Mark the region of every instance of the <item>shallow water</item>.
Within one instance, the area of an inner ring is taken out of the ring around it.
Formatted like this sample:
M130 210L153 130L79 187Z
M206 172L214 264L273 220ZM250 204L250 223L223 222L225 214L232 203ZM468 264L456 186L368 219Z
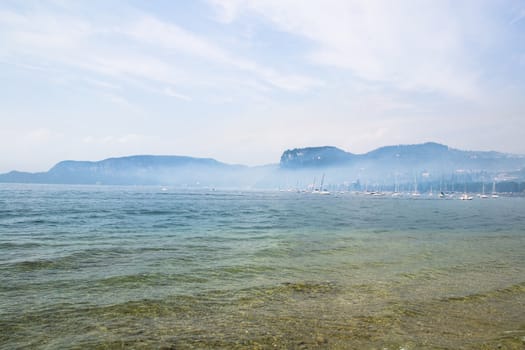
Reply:
M0 349L212 348L449 349L523 349L525 341L525 198L503 198L471 201L388 198L343 194L324 196L303 193L259 192L181 191L151 187L0 185Z

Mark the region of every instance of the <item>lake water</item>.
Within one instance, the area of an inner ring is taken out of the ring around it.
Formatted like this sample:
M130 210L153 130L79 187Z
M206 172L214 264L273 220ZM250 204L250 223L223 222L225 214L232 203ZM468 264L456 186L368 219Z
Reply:
M0 184L0 349L185 349L189 348L258 349L284 348L293 349L523 349L525 345L525 198L476 199L471 201L360 196L347 193L325 196L305 193L162 190L156 187L59 186Z

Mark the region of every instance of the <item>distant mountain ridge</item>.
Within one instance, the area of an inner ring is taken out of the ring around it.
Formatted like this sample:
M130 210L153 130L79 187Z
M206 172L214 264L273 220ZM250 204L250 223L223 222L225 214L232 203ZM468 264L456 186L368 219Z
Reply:
M298 148L285 151L282 156L279 166L282 171L289 173L296 173L296 177L300 181L310 181L323 174L332 182L338 183L361 182L375 184L376 187L391 186L395 183L413 184L418 183L433 183L438 185L443 182L456 183L505 181L510 180L524 180L525 156L509 154L491 151L464 151L456 149L434 142L429 142L421 144L385 146L363 154L353 154L331 146Z
M216 183L222 186L225 175L234 177L236 172L241 172L248 167L240 165L229 165L210 158L198 158L182 156L136 155L116 158L110 158L99 161L78 161L68 160L59 162L48 171L40 173L26 173L14 171L9 173L0 175L0 182L25 182L48 183L81 184L121 184L125 185L134 184L172 184L172 183L193 185L202 183Z
M140 185L155 185L159 184L195 187L272 187L291 186L291 183L305 183L326 174L326 181L331 183L366 182L382 183L435 181L448 178L452 181L490 181L495 178L506 179L523 179L525 175L525 156L489 151L463 151L433 142L427 142L422 144L385 146L363 154L354 154L332 146L297 148L284 151L278 164L256 167L226 164L210 158L197 158L185 156L172 156L140 155L105 159L100 161L78 161L68 160L59 162L47 172L33 173L13 171L6 174L0 174L0 182L85 184Z
M364 154L353 154L332 146L298 148L290 150L286 150L281 157L280 167L288 169L311 167L333 167L350 166L358 162L383 161L390 161L394 160L399 163L416 162L427 162L430 160L438 160L449 164L456 163L467 166L480 165L490 165L487 163L498 161L507 161L510 167L516 164L521 164L525 157L490 151L464 151L451 148L445 145L433 142L428 142L421 144L386 146L374 150Z

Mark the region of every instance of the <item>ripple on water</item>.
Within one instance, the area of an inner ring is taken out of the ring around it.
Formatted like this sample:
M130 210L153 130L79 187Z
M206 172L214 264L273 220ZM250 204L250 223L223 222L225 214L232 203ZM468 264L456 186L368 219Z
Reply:
M18 189L3 195L10 196L8 213L0 210L0 252L5 253L0 268L3 279L0 288L0 347L47 349L72 348L211 348L244 349L248 348L409 349L489 349L498 348L517 349L523 346L525 322L521 305L525 305L523 203L503 200L483 203L483 207L452 201L378 200L352 196L324 198L291 194L259 193L209 193L194 191L158 194L158 188L80 188L70 189L42 187L37 190Z

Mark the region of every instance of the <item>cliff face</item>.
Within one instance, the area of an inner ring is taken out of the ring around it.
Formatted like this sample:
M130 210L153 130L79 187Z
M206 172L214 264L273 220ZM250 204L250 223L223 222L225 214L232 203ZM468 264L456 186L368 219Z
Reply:
M352 154L344 151L338 148L330 146L326 146L322 147L318 147L298 148L285 151L282 155L280 161L280 167L284 169L297 169L301 168L324 167L347 165L351 163L356 157Z

